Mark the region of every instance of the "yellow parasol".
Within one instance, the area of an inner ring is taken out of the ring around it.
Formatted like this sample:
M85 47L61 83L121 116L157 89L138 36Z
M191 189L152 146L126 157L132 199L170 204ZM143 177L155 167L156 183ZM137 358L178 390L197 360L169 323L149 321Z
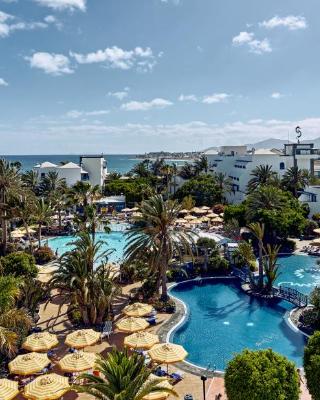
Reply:
M83 352L77 352L75 353L66 355L60 360L58 364L61 369L62 370L66 372L79 372L87 370L93 368L96 362L97 357L95 353Z
M82 330L78 330L71 333L67 335L65 342L66 345L74 348L79 349L95 344L100 338L100 333L95 331L92 329L84 329Z
M59 375L53 373L47 375L38 377L30 383L25 386L23 395L28 399L37 400L53 400L58 399L64 395L70 388L69 382L67 377L63 377Z
M116 323L116 327L121 331L131 333L143 330L149 327L149 323L144 319L143 318L139 318L129 317L130 318L125 318Z
M197 219L197 217L190 215L188 215L184 217L184 220L189 221L196 219Z
M56 347L59 343L57 336L48 332L38 332L40 333L35 333L27 337L22 345L22 348L26 349L26 350L38 352L50 350L51 348Z
M18 230L20 233L27 234L27 232L26 228L22 227L24 228L19 228ZM33 229L29 227L28 229L28 233L31 234L36 233L36 230Z
M11 400L15 398L18 395L19 391L18 386L18 382L13 381L6 379L0 379L0 399L3 400Z
M25 236L22 232L18 231L12 231L11 233L11 237L16 239L17 238L21 238Z
M148 332L136 332L131 335L126 337L124 340L124 345L131 348L144 349L151 349L154 345L159 343L159 337L156 335L152 334Z
M201 208L202 210L206 210L209 211L210 209L210 207L206 206L202 206Z
M138 218L142 217L142 213L140 212L134 212L132 215L133 218Z
M204 222L209 222L210 220L211 219L206 216L202 216L204 217L201 217L201 221Z
M320 234L320 228L317 228L313 230L314 233L319 234Z
M219 224L223 223L224 220L220 217L216 217L212 219L211 222L215 224Z
M8 364L10 373L22 375L31 375L35 373L39 372L45 368L46 366L50 364L50 361L46 354L33 352L25 354L18 356Z
M160 381L156 386L156 387L173 390L173 387L166 378L160 378L153 374L151 374L146 382L146 384L147 384L155 380ZM165 399L169 397L170 393L163 391L155 391L143 397L142 400L161 400Z
M200 215L207 214L208 212L208 211L203 209L199 209L195 211L194 212L194 213Z
M214 218L218 217L218 214L211 212L213 213L208 214L207 217L210 218Z
M182 346L170 343L166 343L162 344L156 345L148 352L152 360L156 362L161 363L167 364L167 370L168 368L168 364L179 362L183 361L187 356L188 354Z
M183 209L179 211L179 214L189 214L190 211L186 209Z
M320 239L316 239L310 242L310 246L319 247L320 247Z
M120 211L124 213L132 212L132 209L128 208L125 208Z
M125 315L133 317L142 317L147 315L151 313L153 309L153 306L146 304L137 302L137 303L132 304L125 307L123 311Z

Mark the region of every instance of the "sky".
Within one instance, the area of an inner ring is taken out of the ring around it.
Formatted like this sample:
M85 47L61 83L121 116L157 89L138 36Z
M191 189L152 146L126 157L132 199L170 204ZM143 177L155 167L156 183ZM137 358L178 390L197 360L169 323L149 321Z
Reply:
M107 154L142 153L148 151L194 151L220 145L254 143L268 138L295 139L295 126L300 125L305 140L320 137L320 25L318 21L320 10L320 0L271 0L265 1L247 0L0 0L0 154L59 154L103 152Z

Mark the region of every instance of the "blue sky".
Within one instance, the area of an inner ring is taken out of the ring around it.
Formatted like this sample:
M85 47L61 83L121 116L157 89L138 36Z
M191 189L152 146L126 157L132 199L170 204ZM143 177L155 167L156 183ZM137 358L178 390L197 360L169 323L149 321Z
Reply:
M156 150L197 150L217 145L250 143L271 137L295 139L294 127L298 124L302 127L305 139L320 137L319 93L320 27L318 20L320 9L319 0L269 0L265 2L251 0L0 0L0 153L21 154L100 152L111 153L132 153Z

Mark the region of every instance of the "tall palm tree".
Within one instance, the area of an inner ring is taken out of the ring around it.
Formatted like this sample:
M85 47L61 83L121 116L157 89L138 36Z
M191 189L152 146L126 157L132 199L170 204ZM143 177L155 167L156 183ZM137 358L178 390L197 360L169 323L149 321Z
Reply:
M165 164L165 162L164 158L158 158L152 163L151 168L152 173L156 176L159 176L161 173L161 171Z
M165 177L166 191L166 195L168 199L169 196L170 188L170 184L172 177L173 173L173 169L171 165L167 164L166 164L162 167L161 172Z
M2 234L1 239L1 252L5 255L7 250L8 234L8 222L10 215L10 210L8 206L8 201L12 198L17 197L21 188L21 181L20 177L19 172L16 168L3 159L0 159L0 210L1 230Z
M141 203L140 211L141 217L137 217L138 224L131 229L127 234L128 239L125 251L125 257L128 262L134 261L148 254L151 268L159 277L158 282L158 288L162 287L162 299L166 300L168 298L167 291L167 283L166 274L168 269L169 263L173 256L177 256L181 258L183 253L192 255L192 246L194 243L194 239L190 231L186 230L175 229L175 222L178 217L181 206L175 201L168 200L164 201L162 195L157 195Z
M287 188L287 190L291 191L296 198L300 197L299 196L299 191L303 190L309 183L311 178L309 172L306 170L302 170L295 166L288 169L287 170L284 175L282 180L282 184Z
M263 261L264 269L267 281L266 282L264 289L268 294L272 291L273 284L280 274L279 271L279 267L277 264L278 254L281 246L279 245L275 245L273 246L269 244L267 244L265 251L265 255L263 259Z
M181 167L179 174L180 177L184 179L190 179L195 177L196 173L194 167L191 163L187 162Z
M173 390L162 388L158 386L161 382L161 379L150 380L151 370L145 366L145 361L144 357L136 353L129 355L126 351L124 352L114 350L105 357L97 361L97 369L101 374L101 378L90 374L83 374L79 379L85 379L86 383L80 386L76 386L76 390L80 393L87 393L93 396L97 399L106 400L141 400L146 396L155 392L162 392L177 396Z
M221 194L221 201L225 201L226 199L226 195L232 192L232 182L230 178L226 176L227 175L221 172L219 172L214 175L214 176L220 190Z
M150 165L150 161L148 160L143 160L135 165L132 169L131 172L137 176L138 177L142 178L146 178L150 176L150 168L149 170Z
M64 254L59 261L58 269L54 273L52 278L49 284L51 288L58 288L64 296L66 302L78 308L81 314L82 319L85 324L100 324L107 315L114 297L121 292L116 282L116 277L113 271L106 266L108 256L112 250L103 251L102 247L105 242L99 241L94 242L91 236L88 232L82 232L74 242L70 243L74 246L73 250Z
M284 194L281 190L276 187L270 186L262 186L253 192L248 195L247 200L247 217L251 220L255 218L259 213L262 210L274 211L278 211L282 209L285 201L286 200Z
M59 177L58 173L53 171L49 171L41 180L40 185L41 191L44 195L49 196L58 191L58 192L64 190L66 187L66 183L65 179Z
M207 173L209 169L209 164L208 159L204 154L200 156L200 158L195 161L194 165L196 173L196 174L200 174L201 172L205 172L207 175Z
M258 242L259 256L258 255L259 267L259 275L258 286L261 290L263 287L263 274L264 276L263 263L264 243L263 244L264 234L264 224L261 224L257 222L248 225L248 227L253 234L256 238Z
M93 204L90 204L85 207L83 216L79 215L75 221L76 222L81 226L81 230L85 230L87 229L91 234L94 242L95 240L97 229L102 225L105 233L110 233L111 229L108 225L109 222L104 219L103 215L98 213L97 207Z
M250 175L252 177L249 181L247 187L247 189L249 193L253 191L262 186L272 184L272 183L277 176L276 172L272 170L272 166L267 164L265 165L260 165L253 169Z
M19 288L19 280L11 276L1 276L0 279L0 352L5 356L12 356L16 354L21 333L26 333L31 326L31 321L24 310L16 308L16 302L20 293Z
M100 193L100 189L98 185L93 186L89 183L87 182L79 181L71 188L70 195L71 198L74 203L75 204L79 206L85 207L90 204L93 200L99 197Z
M39 199L38 198L35 204L34 214L33 215L35 220L38 225L38 246L41 247L41 240L42 238L41 229L43 225L47 225L51 222L54 211L52 207L51 208L51 203L46 203L44 198L43 197Z
M24 186L25 186L31 190L36 194L37 194L39 187L39 176L38 172L31 170L29 170L22 174L21 178Z

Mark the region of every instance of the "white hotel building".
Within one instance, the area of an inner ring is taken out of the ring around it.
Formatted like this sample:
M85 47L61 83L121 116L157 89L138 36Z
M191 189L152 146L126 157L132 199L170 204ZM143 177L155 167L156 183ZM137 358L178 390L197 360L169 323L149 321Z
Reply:
M248 150L246 146L223 146L216 150L208 150L205 154L208 159L211 172L222 173L229 177L232 183L232 192L228 197L228 201L232 203L240 203L245 199L248 183L251 178L251 173L257 166L264 165L271 165L273 170L278 173L281 178L289 167L296 166L300 169L306 169L313 175L320 176L320 149L314 149L314 144L296 143L294 144L285 144L283 150L271 149L254 149ZM314 210L320 207L320 187L309 187L301 197L300 200L309 204L310 208L313 212L319 212Z
M72 162L62 165L57 165L50 162L44 162L35 166L34 170L38 172L39 180L45 176L50 172L54 172L58 173L58 178L65 179L67 186L71 187L72 186L79 181L83 181L90 182L92 186L98 185L102 188L107 172L106 161L103 155L89 155L87 156L81 156L80 158L79 165Z

